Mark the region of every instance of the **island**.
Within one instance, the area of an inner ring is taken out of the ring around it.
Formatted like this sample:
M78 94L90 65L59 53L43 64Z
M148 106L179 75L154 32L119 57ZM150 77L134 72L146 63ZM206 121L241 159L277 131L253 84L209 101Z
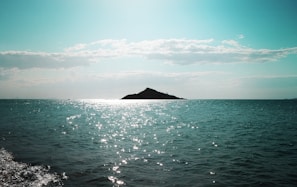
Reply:
M131 94L124 97L121 99L182 99L184 98L180 98L175 96L160 92L150 88L146 88L146 89L136 94Z

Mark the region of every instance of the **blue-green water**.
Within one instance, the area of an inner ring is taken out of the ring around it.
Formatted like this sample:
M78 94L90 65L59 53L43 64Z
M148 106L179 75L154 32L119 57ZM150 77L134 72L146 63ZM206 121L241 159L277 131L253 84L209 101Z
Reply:
M0 186L106 186L228 186L297 186L297 100L193 100L159 101L84 100L0 100L0 163Z

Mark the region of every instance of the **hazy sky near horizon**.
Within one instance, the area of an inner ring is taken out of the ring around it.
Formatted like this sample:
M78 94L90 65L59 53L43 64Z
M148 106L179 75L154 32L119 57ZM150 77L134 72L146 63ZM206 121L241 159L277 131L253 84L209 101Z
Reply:
M126 94L135 93L149 87L181 97L193 99L207 99L211 98L220 99L254 99L297 98L297 1L293 0L53 0L49 1L29 0L24 1L10 0L2 0L0 4L0 98L101 98L105 99L120 98Z

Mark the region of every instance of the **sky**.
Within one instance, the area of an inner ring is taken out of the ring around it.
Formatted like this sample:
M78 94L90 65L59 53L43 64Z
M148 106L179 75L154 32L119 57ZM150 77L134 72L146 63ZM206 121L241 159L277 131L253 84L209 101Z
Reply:
M49 1L31 0L22 1L14 0L1 0L0 5L0 98L63 99L118 99L128 94L140 92L148 87L180 97L191 99L276 99L297 98L297 1L293 0L108 0L53 0Z

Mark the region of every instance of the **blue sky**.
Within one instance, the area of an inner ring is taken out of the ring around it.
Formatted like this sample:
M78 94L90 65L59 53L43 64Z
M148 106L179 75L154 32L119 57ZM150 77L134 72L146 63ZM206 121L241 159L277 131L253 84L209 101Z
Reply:
M156 0L57 0L46 1L30 0L25 1L3 0L0 4L0 98L102 98L107 99L120 98L126 94L138 92L145 88L150 87L182 97L193 99L260 99L293 98L297 97L297 34L296 13L297 1L293 0Z

